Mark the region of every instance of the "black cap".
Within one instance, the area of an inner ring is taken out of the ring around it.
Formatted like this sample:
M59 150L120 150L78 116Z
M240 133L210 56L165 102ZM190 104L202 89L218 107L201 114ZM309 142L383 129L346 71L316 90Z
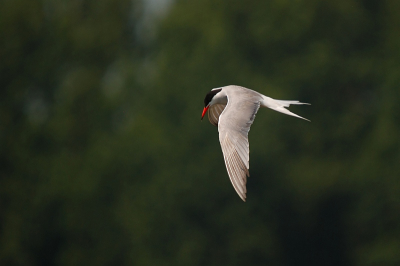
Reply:
M215 89L213 90L212 90L208 93L207 94L205 97L204 101L205 107L209 104L215 95L223 89Z

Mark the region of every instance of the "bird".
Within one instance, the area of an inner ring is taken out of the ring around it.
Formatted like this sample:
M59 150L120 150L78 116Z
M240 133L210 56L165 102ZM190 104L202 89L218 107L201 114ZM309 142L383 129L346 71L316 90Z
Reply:
M212 89L204 98L204 108L202 114L201 121L208 110L208 118L211 124L218 127L219 139L228 175L235 190L241 199L245 202L247 190L246 188L247 178L250 176L249 171L249 149L248 134L256 114L260 107L265 107L282 113L309 121L309 120L291 112L284 108L292 105L309 105L309 103L303 103L296 100L279 100L271 98L253 90L240 86L232 85Z

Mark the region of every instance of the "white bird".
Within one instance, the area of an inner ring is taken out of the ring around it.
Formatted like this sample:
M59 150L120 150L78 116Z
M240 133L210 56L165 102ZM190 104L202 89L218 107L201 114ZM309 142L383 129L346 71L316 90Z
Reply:
M271 98L252 90L239 86L232 85L213 89L205 96L204 102L205 106L202 113L202 120L208 109L208 117L211 124L218 127L220 144L223 152L224 159L228 174L234 188L242 200L246 202L246 184L249 173L249 152L248 133L253 122L257 112L260 107L266 107L282 113L310 121L289 111L284 107L288 107L292 104L300 105L301 104L309 104L296 101L278 100Z

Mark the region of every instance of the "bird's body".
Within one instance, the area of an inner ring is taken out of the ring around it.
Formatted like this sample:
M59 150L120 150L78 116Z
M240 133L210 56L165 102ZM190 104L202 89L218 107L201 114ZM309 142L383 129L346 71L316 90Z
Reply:
M260 107L266 107L282 113L308 120L295 114L284 108L292 104L307 104L296 101L292 101L276 100L257 92L240 86L231 85L225 87L217 88L210 91L206 96L204 101L205 105L202 115L202 119L209 109L208 116L210 123L218 127L219 135L219 139L223 153L225 163L229 177L236 191L244 202L246 198L246 184L249 173L249 152L248 133L253 122L257 112Z

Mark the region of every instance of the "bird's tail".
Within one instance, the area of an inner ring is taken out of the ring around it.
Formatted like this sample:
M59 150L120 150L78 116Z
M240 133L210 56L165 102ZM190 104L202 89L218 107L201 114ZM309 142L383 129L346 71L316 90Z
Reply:
M311 121L291 112L288 110L284 107L288 107L292 104L297 105L307 104L305 105L311 105L308 103L303 103L298 101L288 100L277 100L263 95L263 100L261 103L261 107L266 107L279 112L296 117L309 121Z

